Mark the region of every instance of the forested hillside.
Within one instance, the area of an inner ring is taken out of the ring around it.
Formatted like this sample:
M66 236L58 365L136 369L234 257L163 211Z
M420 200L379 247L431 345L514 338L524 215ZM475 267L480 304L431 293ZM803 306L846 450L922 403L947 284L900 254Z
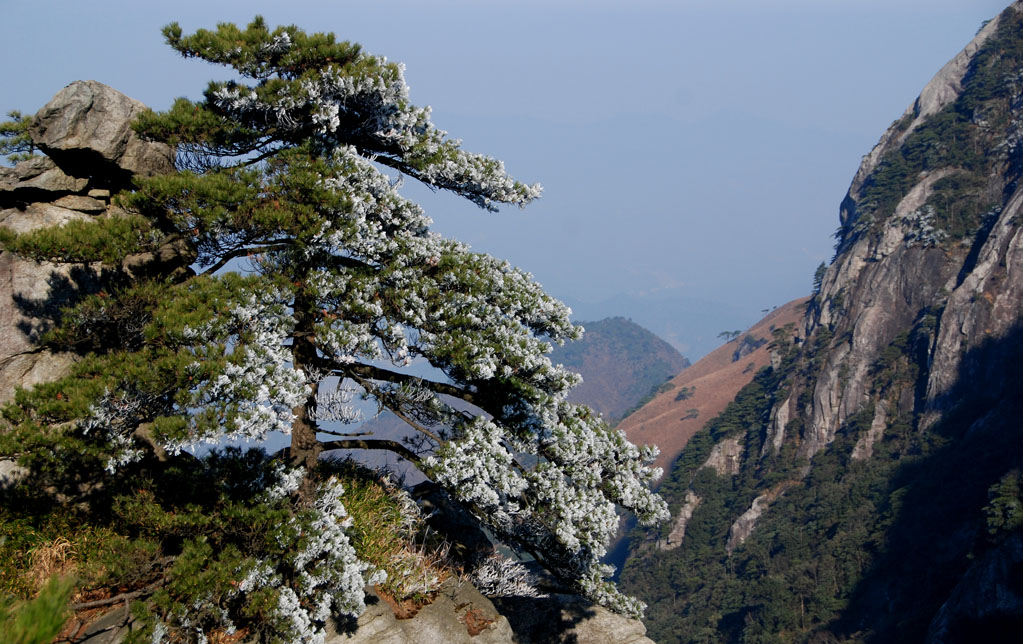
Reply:
M691 439L660 488L670 502L671 524L637 533L622 577L624 586L650 603L647 618L652 638L661 642L1016 642L1023 631L1023 480L1023 433L1018 422L1023 408L1023 379L1018 365L1023 357L1023 192L1019 180L1023 173L1023 4L1016 2L983 28L965 50L945 66L863 162L843 203L835 257L822 276L800 324L773 335L771 365L759 371L728 407Z

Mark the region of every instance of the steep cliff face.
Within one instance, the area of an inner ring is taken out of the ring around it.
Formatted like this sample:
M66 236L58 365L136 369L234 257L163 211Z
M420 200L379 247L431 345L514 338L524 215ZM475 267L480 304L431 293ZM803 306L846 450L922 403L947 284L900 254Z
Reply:
M0 167L0 230L21 233L75 221L108 216L119 209L111 201L112 192L128 184L134 174L152 175L173 170L173 150L166 145L142 141L130 128L131 121L145 105L95 81L78 82L65 86L35 118L32 133L34 144L45 153L11 167ZM61 310L85 294L98 292L109 280L130 279L142 271L157 270L169 273L186 270L192 256L180 240L166 239L159 252L135 256L121 268L84 264L57 264L24 259L0 246L0 406L10 400L18 387L28 387L60 377L78 357L73 351L58 351L39 346L39 339L60 316ZM9 461L0 459L0 488L24 471Z
M816 338L830 333L821 371L802 386L813 390L809 409L795 409L796 399L789 398L787 414L802 414L807 422L801 450L809 458L833 441L837 430L866 405L890 399L896 414L923 415L925 425L934 422L953 402L947 396L960 377L963 355L987 339L1005 337L1018 319L1021 282L1011 261L1017 247L1018 221L1023 193L1019 192L1022 79L1019 75L1019 3L988 23L962 52L946 65L864 159L843 202L837 254L803 324L802 338ZM882 353L903 334L911 334L921 352L921 391L879 391L874 376Z
M111 192L128 184L134 174L150 175L173 171L173 151L166 145L142 141L131 131L130 122L146 106L96 81L78 82L66 86L36 115L32 132L35 145L46 153L9 168L0 168L0 228L18 233L107 215L118 208L111 203ZM41 333L49 328L65 306L83 293L99 291L101 281L114 278L109 269L81 264L54 264L23 259L0 246L0 359L0 404L8 401L17 386L29 386L61 375L73 358L71 353L56 354L35 346ZM188 264L187 249L168 238L163 254L167 271L182 270ZM158 259L149 254L122 268L127 276Z
M1023 409L1023 225L1023 3L1017 1L980 30L973 41L946 65L864 159L841 206L836 253L794 334L774 338L772 363L687 445L661 490L671 498L686 536L651 534L636 550L622 579L650 603L651 633L666 642L705 637L729 641L761 635L796 641L961 641L981 632L997 639L1023 626L1016 543L1023 523L1023 498L1016 483L1023 460L1023 438L1018 419ZM743 446L737 470L722 471L709 456L733 449L735 441ZM1000 597L995 608L975 599L993 593ZM686 570L685 579L659 573L664 569Z

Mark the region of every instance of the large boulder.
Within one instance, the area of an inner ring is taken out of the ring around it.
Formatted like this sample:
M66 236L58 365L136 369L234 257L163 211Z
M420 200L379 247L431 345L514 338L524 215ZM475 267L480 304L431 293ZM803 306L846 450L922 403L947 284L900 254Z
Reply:
M0 459L0 492L11 486L16 485L27 478L29 471L12 460L8 459Z
M482 595L470 584L451 578L442 585L433 602L419 610L414 617L407 619L396 619L391 607L374 592L367 597L367 609L349 629L339 628L340 632L328 634L325 644L416 644L425 642L459 644L510 644L516 640L508 619L498 613L492 602Z
M131 128L132 121L147 108L141 103L97 81L75 81L67 86L36 114L30 133L35 144L61 167L66 173L76 177L102 177L113 180L114 184L128 185L132 174L149 176L171 172L174 168L174 150L165 144L143 141Z
M368 589L366 610L354 623L328 624L324 644L652 644L641 621L620 616L574 595L553 595L543 598L512 597L487 599L468 583L450 577L441 587L431 604L424 606L412 618L400 619L395 616L391 606L372 589ZM131 618L119 607L101 616L84 628L84 634L78 644L122 644L131 629ZM244 639L239 644L254 644L251 639Z

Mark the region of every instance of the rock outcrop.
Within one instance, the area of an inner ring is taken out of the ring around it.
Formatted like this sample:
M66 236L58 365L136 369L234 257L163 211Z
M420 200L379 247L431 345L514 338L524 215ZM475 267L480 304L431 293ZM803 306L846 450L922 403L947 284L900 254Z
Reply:
M400 620L395 617L390 606L375 595L350 631L337 633L328 636L325 644L411 644L417 642L449 642L453 644L502 644L513 641L514 634L507 618L499 613L492 602L478 593L470 584L449 580L441 588L433 602L421 609L413 618Z
M773 503L790 488L799 484L794 481L784 481L754 498L747 510L740 515L729 528L727 540L725 544L725 551L730 554L747 540L757 526L757 522Z
M31 132L35 144L47 154L25 161L12 168L0 168L0 227L19 233L101 216L118 208L111 203L111 188L127 186L133 173L149 175L173 170L173 151L167 145L142 141L131 129L131 121L145 108L141 103L93 80L69 84L35 115ZM55 353L37 347L38 336L52 326L62 309L82 294L99 290L104 279L111 279L112 267L76 264L54 264L24 259L0 248L0 371L0 404L9 400L18 386L29 386L61 376L75 359L71 353ZM155 265L168 272L184 269L189 262L189 250L179 242L172 240L155 257L137 258L137 265Z
M553 594L545 598L506 597L494 599L494 603L503 614L507 615L515 635L507 644L655 644L646 635L646 629L641 621L626 619L575 595Z
M72 83L56 95L35 117L31 132L34 144L48 154L24 161L11 168L0 168L0 227L17 233L103 216L118 209L111 202L112 190L130 185L133 174L153 175L173 170L174 152L168 145L142 141L131 129L131 121L145 108L141 103L95 81ZM61 377L77 358L73 353L52 351L37 345L40 336L57 321L61 310L82 295L99 291L104 281L114 278L118 268L95 265L35 262L0 248L0 405L11 399L18 387L27 387ZM134 265L121 268L130 277L145 267L169 273L186 270L192 253L177 240L169 240L157 253L135 258ZM9 461L0 461L0 488L16 480L26 472Z
M936 644L948 642L999 641L1004 633L1020 633L1023 626L1023 536L1016 535L1009 538L998 547L971 565L932 621L926 640L927 644Z
M851 454L852 460L865 460L870 458L873 454L873 446L882 438L887 422L887 405L884 400L876 402L873 419L867 432L863 433L859 438Z
M133 175L149 176L168 173L174 170L174 151L165 144L146 142L135 135L131 127L132 121L147 108L143 104L95 81L76 81L67 86L36 114L30 132L34 143L70 175L89 178L105 187L112 184L127 188Z
M740 545L745 542L752 533L758 520L770 503L769 494L762 494L755 498L748 509L736 519L730 528L725 548L726 552L730 554Z
M688 490L683 503L676 514L674 513L671 529L666 538L662 540L658 541L658 547L662 550L672 550L679 547L682 543L688 523L699 504L702 499L690 490Z
M772 409L771 448L765 443L765 454L780 451L789 419L798 419L802 434L794 438L801 456L810 459L833 443L838 432L850 430L853 418L868 412L870 422L856 424L858 433L851 459L867 460L892 423L908 423L923 432L979 400L991 406L985 414L971 415L979 425L1015 395L1018 345L1023 320L1023 90L1015 60L1003 53L1015 45L1023 19L1023 3L1015 2L979 31L972 42L941 70L863 161L841 206L838 251L811 302L796 339L806 343L801 359L805 376L795 378L786 399Z
M733 476L737 474L740 466L743 449L743 445L739 442L738 438L733 437L725 439L714 446L709 457L704 463L704 467L712 469L719 475L724 475Z
M89 178L77 178L66 175L49 157L37 156L19 164L14 168L0 168L0 203L27 203L35 201L47 201L52 198L80 193L85 189L89 182Z
M505 597L489 599L480 594L471 584L450 578L443 584L432 602L409 619L397 619L389 604L370 588L366 610L354 623L335 623L328 625L325 644L655 644L647 636L643 622L624 618L577 596L554 594L544 598ZM121 608L104 615L90 624L76 644L122 644L131 629ZM257 644L248 639L238 644Z
M883 353L902 334L917 331L928 353L926 395L922 400L911 391L893 397L894 414L925 414L925 425L934 422L951 404L946 394L961 377L962 358L983 341L1005 336L1018 321L1023 284L1019 263L1013 263L1020 247L1018 219L1023 202L1023 191L1019 191L1018 120L1020 90L1014 79L1000 79L1011 94L1002 104L976 105L977 55L1022 8L1018 2L987 24L967 47L941 70L863 161L842 204L839 252L826 273L810 314L803 320L802 338L828 332L837 340L828 349L820 376L806 386L813 388L812 404L801 449L809 458L833 441L837 431L853 414L882 399L872 388L872 373ZM971 159L966 167L957 153L927 164L913 177L893 177L892 167L941 134L942 120L968 112L973 140L962 145L985 146L991 159L983 164ZM950 221L967 204L982 211L971 221ZM879 186L891 179L899 178L904 189L886 194ZM968 194L955 194L966 183L976 184ZM941 203L948 203L949 212L941 212ZM886 202L894 207L890 213L882 207ZM805 410L788 409L791 415Z

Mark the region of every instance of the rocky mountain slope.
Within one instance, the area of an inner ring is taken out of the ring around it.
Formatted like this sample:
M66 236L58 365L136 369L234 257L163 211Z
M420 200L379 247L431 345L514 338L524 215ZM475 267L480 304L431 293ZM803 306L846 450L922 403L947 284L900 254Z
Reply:
M0 228L19 233L78 220L101 217L118 208L111 204L111 194L129 182L132 174L150 175L173 170L173 151L165 145L141 142L129 129L130 119L145 109L143 105L94 81L70 84L37 116L33 142L47 152L10 168L0 168ZM0 403L8 401L17 386L27 386L58 376L73 357L36 349L35 343L40 334L52 325L62 307L71 304L81 293L99 290L101 267L78 264L42 264L22 258L0 247L0 360ZM175 240L168 240L162 260L157 254L134 258L134 266L123 266L123 273L150 269L172 271L183 267L175 259ZM88 105L88 111L69 107Z
M658 641L864 641L1015 641L1023 630L1022 534L1023 524L1023 437L1018 420L1023 409L1023 264L1023 3L1015 2L980 30L974 40L939 72L863 161L843 202L835 257L794 332L774 339L771 367L760 371L727 408L691 439L661 489L672 500L673 525L644 534L622 576L627 588L652 603L647 620Z
M551 355L552 362L562 364L583 376L583 382L569 394L570 401L589 405L612 423L616 423L668 380L689 367L689 361L668 343L639 325L624 317L613 317L595 322L583 322L586 332L582 339L556 348Z
M619 425L635 444L655 444L661 449L656 465L667 470L689 440L710 419L720 414L740 389L751 381L758 370L770 364L770 344L775 331L794 326L804 314L808 298L803 298L786 304L773 311L752 327L718 348L664 384L654 398L624 419Z

